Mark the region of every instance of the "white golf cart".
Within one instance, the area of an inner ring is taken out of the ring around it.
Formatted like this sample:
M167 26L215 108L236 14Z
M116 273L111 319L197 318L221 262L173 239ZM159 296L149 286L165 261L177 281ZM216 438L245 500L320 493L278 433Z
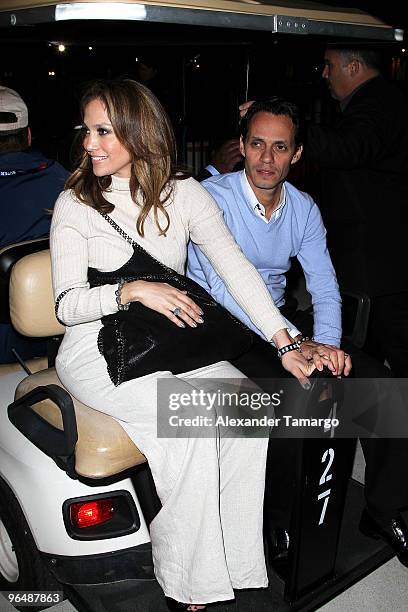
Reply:
M13 367L0 372L0 590L11 594L7 600L17 607L32 606L43 610L67 596L79 610L105 611L166 610L164 598L154 578L148 525L160 507L145 458L113 419L95 411L70 397L61 385L53 369L43 369L31 375ZM271 588L261 593L242 593L237 596L237 609L311 609L347 586L391 556L390 551L380 544L363 541L356 533L355 507L361 503L361 486L349 482L354 446L351 442L338 449L334 440L329 436L310 445L306 440L300 452L296 501L292 513L293 534L288 568L283 578L271 574ZM51 0L4 0L0 9L0 26L7 29L69 21L125 20L199 27L248 30L292 34L308 34L393 40L402 36L400 32L359 11L328 9L317 4L281 1L278 6L235 0L203 0L187 3L177 0L170 2L68 2L57 4ZM13 324L23 334L34 337L49 337L51 366L58 336L65 332L54 316L49 253L43 241L9 247L0 252L0 274L5 288L10 278L10 312ZM330 400L328 410L342 402L337 385L315 379L308 403ZM357 544L350 556L347 546L337 547L344 509L343 532L352 532ZM227 610L229 605L219 605L214 609Z

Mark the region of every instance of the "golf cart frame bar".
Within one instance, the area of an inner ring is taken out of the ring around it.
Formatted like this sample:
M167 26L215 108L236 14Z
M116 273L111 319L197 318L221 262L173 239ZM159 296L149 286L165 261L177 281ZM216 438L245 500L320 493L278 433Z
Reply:
M88 2L74 1L56 4L50 0L5 0L0 10L0 27L31 25L56 21L79 20L122 20L180 24L264 31L281 34L315 35L393 41L400 41L403 37L403 30L390 27L380 20L359 10L328 7L311 2L296 2L294 6L287 0L282 0L276 5L246 0L200 0L195 2L185 3L180 0L174 0L170 3L149 1L144 3L133 0L126 2Z

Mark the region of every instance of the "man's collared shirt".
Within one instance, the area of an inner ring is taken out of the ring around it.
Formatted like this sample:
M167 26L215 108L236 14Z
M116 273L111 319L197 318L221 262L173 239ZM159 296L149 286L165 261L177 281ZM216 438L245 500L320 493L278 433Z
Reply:
M276 208L271 215L270 219L267 219L266 214L265 208L258 200L255 193L251 187L246 174L245 171L241 171L241 179L243 190L246 195L248 203L251 205L255 213L259 216L267 223L273 222L275 219L279 218L282 209L285 205L286 199L286 193L285 184L283 183L281 187L280 199Z

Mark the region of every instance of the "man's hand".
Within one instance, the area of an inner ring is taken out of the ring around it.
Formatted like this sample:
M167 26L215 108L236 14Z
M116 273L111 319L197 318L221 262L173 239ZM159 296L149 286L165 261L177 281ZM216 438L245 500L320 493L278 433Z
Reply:
M247 111L254 102L253 99L252 101L248 101L243 103L240 105L239 104L240 118L244 117Z
M352 364L350 356L340 349L331 345L318 343L311 340L307 340L301 344L300 348L301 352L308 361L312 361L318 370L322 371L324 366L328 367L334 376L338 376L342 374L347 377L350 372L352 367Z
M239 143L239 139L231 139L224 142L219 148L214 151L210 162L218 171L221 174L232 172L236 164L242 160L242 156L240 152Z

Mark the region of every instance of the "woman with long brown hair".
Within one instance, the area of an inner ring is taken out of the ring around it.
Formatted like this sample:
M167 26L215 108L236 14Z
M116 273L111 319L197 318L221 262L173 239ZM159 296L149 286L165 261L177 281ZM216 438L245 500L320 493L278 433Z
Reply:
M235 345L234 333L228 334L230 320L211 337L211 320L218 307L183 277L187 243L190 238L201 247L238 302L259 329L281 349L283 367L302 381L310 371L310 366L289 337L286 325L254 267L245 259L224 224L221 212L211 197L195 180L176 173L174 137L167 116L155 96L145 87L129 79L92 84L82 99L84 130L82 159L56 203L52 226L51 243L56 313L67 329L56 361L58 376L70 392L81 401L116 418L148 459L162 507L150 526L156 576L172 606L190 610L204 609L206 603L234 598L233 588L254 588L267 586L262 537L262 509L267 438L221 438L217 435L164 438L157 437L157 389L159 380L176 381L184 392L194 391L197 379L244 379L243 375L226 360L242 347ZM169 330L177 334L177 340L169 341Z

